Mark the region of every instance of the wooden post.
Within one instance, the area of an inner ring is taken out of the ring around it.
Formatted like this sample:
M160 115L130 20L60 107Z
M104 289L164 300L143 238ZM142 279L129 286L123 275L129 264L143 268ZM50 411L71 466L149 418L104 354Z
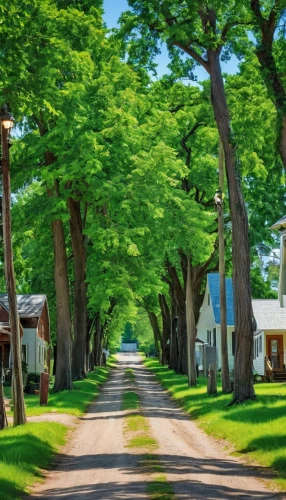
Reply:
M194 299L192 278L191 271L191 266L190 259L188 256L187 269L186 296L186 313L187 335L187 363L188 385L191 386L196 386L196 359L195 350L196 328L194 309Z
M0 362L0 430L6 428L8 425L6 413L5 408L5 404L3 386L3 377L4 379L3 370L3 364L4 363Z
M2 190L3 188L2 203L3 233L4 251L5 276L9 305L9 318L11 333L11 341L13 370L12 383L13 407L14 408L13 421L14 426L25 424L26 422L23 388L21 352L21 346L19 320L17 305L16 286L15 282L12 247L11 226L10 203L10 172L9 157L8 128L7 130L1 122L2 167Z
M208 380L207 391L209 395L217 395L217 386L216 367L216 363L211 363L209 367L209 373Z
M222 385L222 393L231 393L231 388L229 372L228 352L227 333L226 301L225 269L225 256L224 233L223 206L224 178L224 154L221 139L219 139L219 186L221 190L221 204L217 204L218 224L219 248L219 264L220 286L220 317L221 339L221 363Z
M49 373L41 372L40 377L40 406L47 405L48 401L49 387Z

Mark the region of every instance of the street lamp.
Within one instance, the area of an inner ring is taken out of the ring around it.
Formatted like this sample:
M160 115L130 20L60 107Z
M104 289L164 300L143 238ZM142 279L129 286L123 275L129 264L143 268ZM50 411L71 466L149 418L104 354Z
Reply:
M0 114L0 119L1 123L5 129L10 131L14 124L14 120L15 121L11 113L8 112L6 106L2 106Z
M12 376L12 386L14 415L13 422L14 426L26 423L25 408L23 394L23 386L20 333L19 318L18 311L12 247L10 202L11 198L10 187L10 173L9 150L9 135L14 123L13 117L7 110L6 106L2 106L0 112L1 134L2 162L1 160L2 170L2 211L4 254L5 277L9 306L9 316L13 365Z

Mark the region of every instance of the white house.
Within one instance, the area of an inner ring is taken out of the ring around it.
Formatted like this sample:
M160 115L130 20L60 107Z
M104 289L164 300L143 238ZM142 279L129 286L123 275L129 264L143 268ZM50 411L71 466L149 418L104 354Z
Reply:
M212 273L207 275L207 283L204 297L197 325L197 337L211 346L216 347L217 353L217 365L219 369L221 366L221 351L220 347L221 343L220 314L220 294L219 273ZM227 312L227 322L228 350L229 367L231 371L234 366L235 338L234 320L233 301L233 295L232 278L226 278L226 290Z
M286 372L285 368L286 360L286 307L281 308L279 300L267 299L253 299L252 302L254 317L258 326L254 334L253 369L260 375L279 380L286 380ZM207 276L207 284L204 298L197 326L197 334L200 339L206 342L210 345L216 347L218 368L221 368L221 341L220 318L220 294L219 273L212 273ZM234 319L233 296L232 278L226 278L227 325L228 343L228 351L229 367L231 371L234 367L235 342L236 338Z
M20 321L20 328L22 335L21 341L22 343L22 360L27 363L28 372L39 373L49 366L48 345L50 341L50 325L48 308L46 295L17 295L18 310ZM10 330L9 319L9 306L7 294L0 294L0 359L3 363L6 370L11 368Z

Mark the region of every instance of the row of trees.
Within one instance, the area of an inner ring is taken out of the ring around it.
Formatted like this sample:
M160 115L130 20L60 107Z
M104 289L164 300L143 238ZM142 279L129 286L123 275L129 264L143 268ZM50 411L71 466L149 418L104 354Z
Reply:
M285 10L281 2L238 2L226 2L129 1L133 11L122 15L122 28L108 37L102 21L102 1L25 0L20 12L16 0L0 5L7 19L1 33L2 101L9 105L17 119L19 138L13 140L11 151L13 171L13 221L15 264L19 289L23 292L44 292L48 294L57 347L55 391L72 388L72 380L83 378L90 367L99 364L102 342L114 342L127 321L135 322L139 308L148 316L157 346L162 352L162 360L166 363L166 345L170 341L170 367L181 373L188 373L190 385L195 385L195 329L207 272L218 269L217 225L213 197L217 187L218 141L220 136L223 145L227 177L226 208L229 204L232 224L226 223L228 269L234 276L236 329L238 334L234 400L254 397L252 382L252 315L250 293L250 244L254 260L259 242L272 242L266 225L282 212L284 191L283 164L283 113L278 105L283 99L270 84L277 78L283 90L283 61L279 58L284 46L283 30L279 28ZM171 74L156 81L150 80L149 71L160 40L167 42L171 57ZM238 75L222 77L220 59L228 58L231 51L243 58ZM192 76L194 60L206 69L211 77L199 86L184 85L180 79ZM266 57L261 47L269 24L275 27ZM249 226L242 191L249 208ZM271 68L265 66L271 58Z

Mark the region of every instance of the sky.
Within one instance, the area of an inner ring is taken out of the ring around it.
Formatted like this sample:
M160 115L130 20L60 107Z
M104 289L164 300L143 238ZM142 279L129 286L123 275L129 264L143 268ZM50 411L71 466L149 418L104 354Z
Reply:
M127 0L104 0L104 7L105 13L103 17L106 24L109 29L119 26L117 22L122 12L126 10L130 10ZM168 73L168 69L167 66L169 62L169 58L167 49L165 45L161 47L161 54L157 56L156 60L155 60L158 65L157 69L158 77L162 76L164 74ZM237 68L238 61L235 56L232 56L232 60L227 63L221 63L222 71L226 73L233 74L238 71L238 66ZM198 81L204 80L208 78L208 73L201 67L197 67L194 73L198 76ZM189 82L192 84L195 82Z

